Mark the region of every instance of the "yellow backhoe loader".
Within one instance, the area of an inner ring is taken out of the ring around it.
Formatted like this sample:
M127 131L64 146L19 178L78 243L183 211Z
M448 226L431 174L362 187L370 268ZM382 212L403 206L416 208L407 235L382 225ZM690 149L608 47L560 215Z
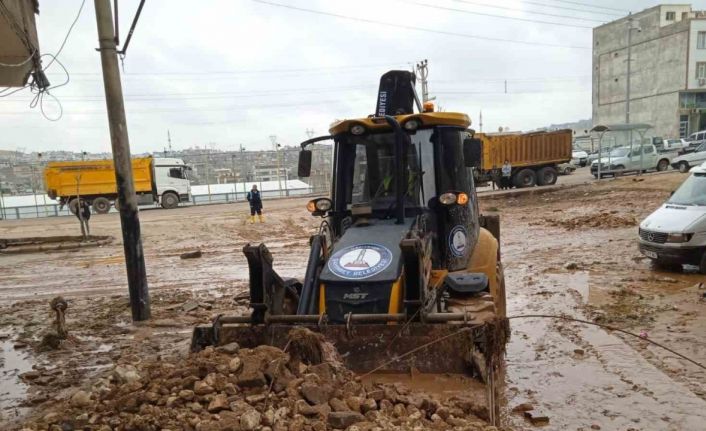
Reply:
M478 141L473 138L469 117L464 113L433 112L433 105L420 103L414 90L415 76L408 71L390 71L382 76L375 114L364 118L338 121L330 126L330 135L313 138L301 143L298 177L309 177L312 155L309 145L328 140L333 141L333 178L330 197L316 198L306 205L312 216L323 218L318 233L312 236L308 263L302 281L281 279L272 267L273 258L264 244L248 245L243 249L249 265L251 313L241 316L219 316L212 324L195 328L192 345L194 351L235 341L246 348L268 343L284 349L290 329L303 326L319 333L335 346L347 367L358 373L381 372L389 379L413 373L463 377L477 384L468 386L468 391L481 389L491 423L497 423L499 381L509 329L505 313L505 290L499 243L500 230L498 216L482 216L479 211L471 167L478 158Z

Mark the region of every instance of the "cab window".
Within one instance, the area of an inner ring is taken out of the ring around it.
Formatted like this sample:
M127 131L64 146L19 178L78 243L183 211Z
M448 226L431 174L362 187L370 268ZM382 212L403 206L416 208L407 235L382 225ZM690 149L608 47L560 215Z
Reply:
M468 193L470 189L467 172L464 161L463 152L463 134L458 128L444 127L440 127L435 129L431 139L434 144L435 150L437 185L437 196L449 191L460 191Z
M185 179L184 173L182 168L178 167L176 168L171 168L170 167L168 176L172 178Z

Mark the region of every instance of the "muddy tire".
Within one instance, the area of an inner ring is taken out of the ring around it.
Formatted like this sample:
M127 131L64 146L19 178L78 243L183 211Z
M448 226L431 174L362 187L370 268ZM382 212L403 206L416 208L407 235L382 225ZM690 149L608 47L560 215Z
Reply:
M92 203L92 205L94 209L97 214L105 214L109 212L111 207L110 201L106 198L102 197L97 197L99 198L94 199Z
M699 267L700 273L706 275L706 250L702 255Z
M688 163L689 162L683 161L681 162L680 162L678 166L679 172L683 173L687 173L688 172L690 167Z
M541 168L537 173L536 181L539 186L552 185L557 182L558 174L556 169L550 166ZM566 174L570 168L566 167L564 173Z
M161 204L162 208L167 209L172 209L177 207L179 203L179 198L175 193L171 192L167 192L162 195Z
M669 165L669 161L666 159L660 159L656 167L656 170L659 171L665 171L668 169Z
M521 169L518 173L514 175L513 181L514 185L518 188L532 187L536 185L537 181L536 175L534 171L530 169Z

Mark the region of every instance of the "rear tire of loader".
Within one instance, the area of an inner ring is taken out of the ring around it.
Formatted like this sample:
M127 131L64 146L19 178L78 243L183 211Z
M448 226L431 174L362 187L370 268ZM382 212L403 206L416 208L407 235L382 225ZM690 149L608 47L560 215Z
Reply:
M92 205L94 209L97 214L107 214L110 210L111 206L110 202L107 198L101 197L97 197L92 203Z

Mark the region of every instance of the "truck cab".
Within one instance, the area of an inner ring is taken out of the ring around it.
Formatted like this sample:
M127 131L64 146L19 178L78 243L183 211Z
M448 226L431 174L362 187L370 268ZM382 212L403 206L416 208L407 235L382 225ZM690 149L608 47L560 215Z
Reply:
M155 193L159 200L159 204L164 208L173 208L177 206L179 202L188 202L191 198L191 187L189 178L191 169L183 160L175 158L155 158L153 161L154 174L153 179L153 188Z
M690 264L699 266L700 272L706 275L706 166L699 166L692 169L690 175L663 205L640 223L639 232L639 248L641 253L659 264L666 265L673 265Z

